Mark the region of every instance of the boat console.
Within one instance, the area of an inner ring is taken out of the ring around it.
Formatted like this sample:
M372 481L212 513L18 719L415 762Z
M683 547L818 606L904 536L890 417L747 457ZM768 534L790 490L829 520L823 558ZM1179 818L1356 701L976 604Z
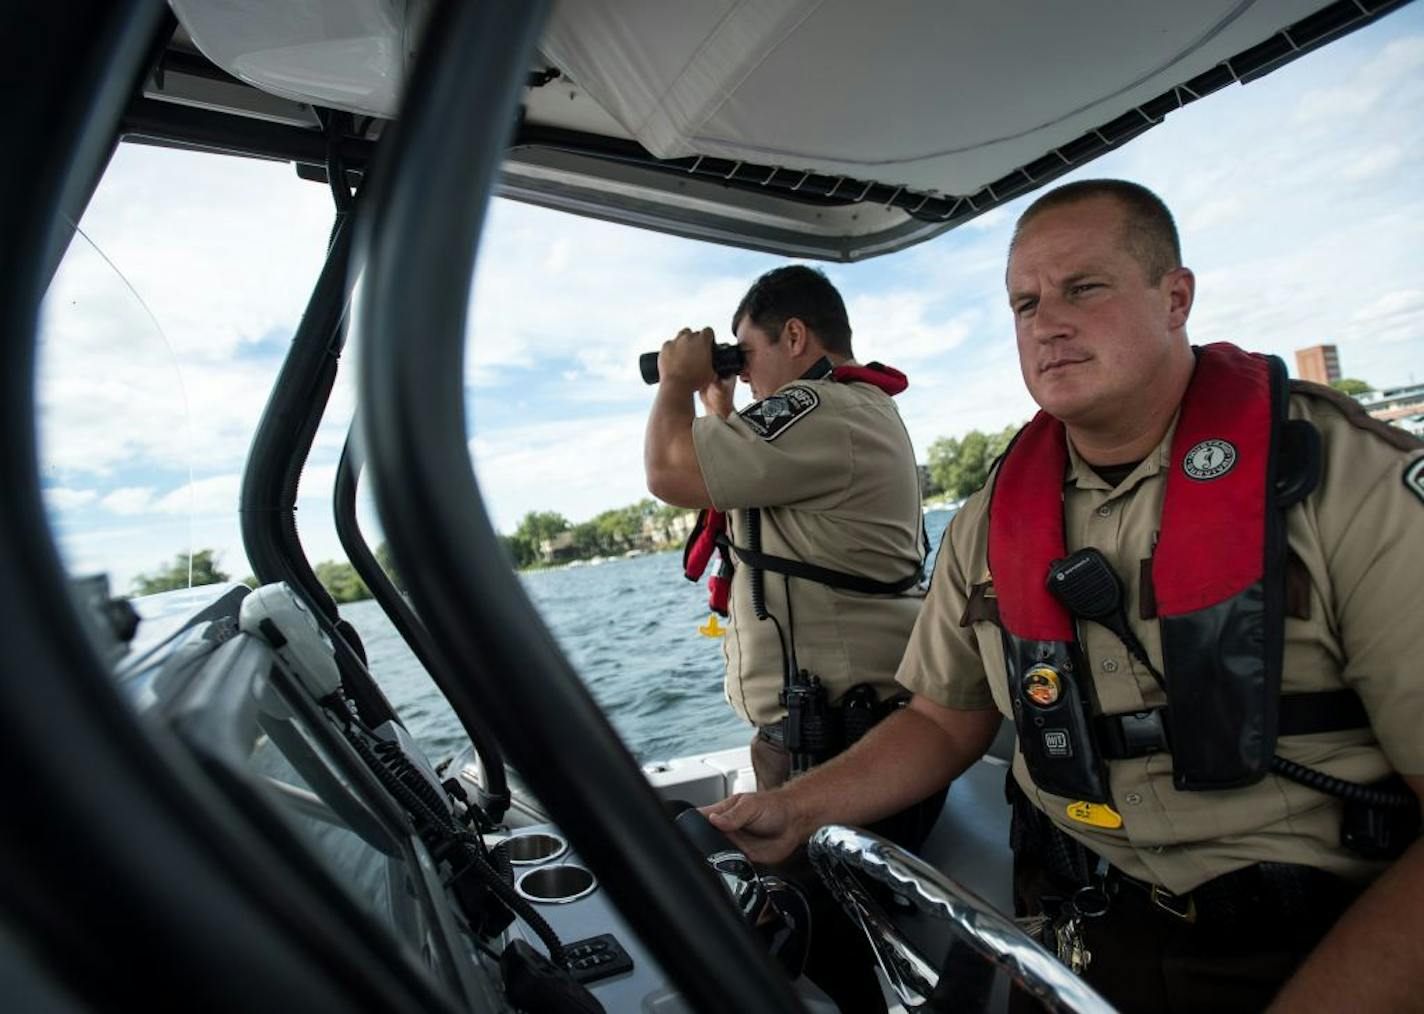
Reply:
M607 1010L683 1011L687 1008L652 953L622 915L562 828L542 817L527 798L481 837L489 855L506 859L507 880L524 911L492 934L493 919L439 864L437 847L410 828L391 804L437 809L453 822L477 826L477 816L452 803L447 786L477 779L479 768L473 748L434 767L399 722L385 723L356 738L337 695L339 682L328 637L288 587L276 583L250 592L241 586L213 590L212 601L203 606L187 591L139 601L145 628L118 671L119 684L138 708L169 724L248 806L257 806L324 866L322 874L343 882L362 904L364 919L380 923L413 955L426 934L442 926L476 962L503 951L516 939L547 955L548 943L535 924L542 920L564 946L569 970ZM696 851L710 865L733 904L793 980L804 961L809 919L795 887L759 874L694 808L754 785L745 747L648 765L645 773ZM1002 802L1003 761L990 757L956 783L924 854L1006 910L1008 903L1007 809ZM927 954L949 946L945 929L908 907L894 917ZM810 1011L835 1009L815 986L801 978L796 993Z

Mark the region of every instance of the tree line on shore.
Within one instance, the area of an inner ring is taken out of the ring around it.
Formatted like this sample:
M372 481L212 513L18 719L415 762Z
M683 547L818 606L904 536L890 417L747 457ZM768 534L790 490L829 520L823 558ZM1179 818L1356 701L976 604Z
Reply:
M659 503L651 498L645 498L634 504L604 511L581 523L571 523L561 514L551 511L531 511L525 515L512 535L499 535L500 540L516 567L524 568L550 562L546 547L558 544L559 559L563 561L620 555L631 550L661 548L674 543L678 537L680 519L689 513L687 509Z
M180 553L169 563L150 573L139 576L132 581L132 595L142 596L189 587L190 583L194 587L231 581L233 577L219 566L217 551L205 547L192 553ZM313 567L315 575L337 604L366 600L372 597L368 587L350 563L343 561L322 561ZM375 550L376 559L398 589L405 591L404 583L395 568L387 544L383 542ZM241 579L241 583L256 588L258 579L250 575Z

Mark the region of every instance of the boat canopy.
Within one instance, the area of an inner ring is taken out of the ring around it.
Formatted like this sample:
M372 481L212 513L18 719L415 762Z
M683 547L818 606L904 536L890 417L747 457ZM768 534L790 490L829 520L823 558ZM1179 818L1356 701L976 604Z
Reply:
M788 0L564 0L545 27L498 192L511 198L687 236L810 258L855 260L902 248L958 225L1112 149L1183 105L1227 85L1248 81L1397 5L1389 0L1325 3L1316 0L1145 0L1065 4L1017 0L991 4L968 0ZM212 80L185 83L181 60L148 96L316 128L313 105L372 118L362 133L372 138L396 111L430 0L255 0L236 5L208 0L172 0L182 26L174 47L193 47L233 80L265 94L259 99L217 94Z

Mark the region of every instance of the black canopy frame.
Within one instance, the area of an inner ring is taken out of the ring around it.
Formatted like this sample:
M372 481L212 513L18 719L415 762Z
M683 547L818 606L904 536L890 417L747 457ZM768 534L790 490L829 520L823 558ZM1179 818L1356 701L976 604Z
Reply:
M475 481L465 435L465 325L477 242L546 4L453 4L439 6L425 35L401 117L384 138L365 195L364 289L355 325L361 349L358 387L368 471L392 554L446 669L466 674L459 687L505 736L502 745L536 794L553 813L623 914L692 1007L702 1012L794 1011L802 1008L789 983L738 916L721 884L667 818L662 804L539 617L498 542Z
M30 6L0 33L0 62L26 86L25 100L9 108L8 137L26 157L0 160L0 384L0 605L6 620L6 648L0 659L0 762L9 773L5 830L0 836L0 938L5 939L7 1000L67 1009L199 1008L216 1011L288 1008L297 997L304 1009L328 1011L455 1011L455 1005L430 975L351 914L350 901L331 883L307 876L209 780L195 760L121 698L74 604L41 499L36 423L36 358L39 309L54 261L118 139L121 114L171 25L164 5L150 0L75 0L67 4Z

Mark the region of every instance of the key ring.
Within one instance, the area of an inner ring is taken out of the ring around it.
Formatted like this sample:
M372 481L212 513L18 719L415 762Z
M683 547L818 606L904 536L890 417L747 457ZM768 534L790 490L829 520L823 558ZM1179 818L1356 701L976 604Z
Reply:
M1110 905L1110 898L1106 889L1100 884L1088 884L1078 889L1069 900L1068 904L1074 913L1083 918L1091 919L1100 917L1108 912Z

